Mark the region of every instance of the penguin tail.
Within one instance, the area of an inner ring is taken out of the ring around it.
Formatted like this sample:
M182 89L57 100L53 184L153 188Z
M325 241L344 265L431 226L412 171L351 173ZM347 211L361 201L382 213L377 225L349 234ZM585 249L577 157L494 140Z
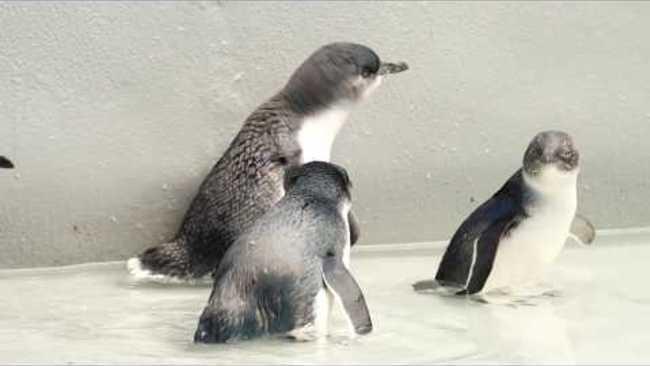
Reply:
M436 290L434 289L438 288L438 284L433 280L422 280L424 281L419 281L413 284L412 285L413 289L418 292L432 290Z
M190 267L190 257L182 241L177 240L172 242L162 244L145 250L140 256L132 258L127 261L127 267L132 276L138 279L142 279L157 280L165 282L185 282L191 278L189 269Z

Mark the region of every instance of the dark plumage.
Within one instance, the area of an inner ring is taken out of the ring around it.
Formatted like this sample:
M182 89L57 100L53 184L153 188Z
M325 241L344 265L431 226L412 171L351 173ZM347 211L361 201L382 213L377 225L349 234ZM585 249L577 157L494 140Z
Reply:
M415 290L424 290L441 286L454 290L459 294L473 294L483 291L489 279L498 268L501 276L496 276L502 289L516 283L529 280L556 257L569 234L586 243L593 241L595 234L593 227L585 218L575 215L577 205L576 185L579 163L579 155L570 136L562 131L545 131L537 134L530 143L524 155L522 167L488 200L482 204L465 219L453 236L442 258L434 281L424 281L414 284ZM498 253L505 253L506 263L494 268ZM511 240L511 245L504 247L502 243Z
M525 218L524 201L531 199L522 188L523 186L521 170L518 170L504 185L504 186L487 201L480 206L467 218L463 222L452 238L439 266L435 279L442 286L458 288L461 294L467 293L472 294L480 291L490 273L498 247L499 240L517 226L520 221ZM474 245L475 240L480 253L476 258L476 263L470 281L468 281L468 274L472 265Z
M313 162L290 170L285 180L287 194L252 226L241 235L229 249L215 274L215 282L209 301L200 318L195 337L196 342L217 343L250 338L268 334L285 333L314 323L316 295L323 289L325 280L343 300L344 306L358 333L366 333L373 329L361 290L343 264L344 251L349 242L345 218L342 213L350 201L349 180L344 170L332 164L321 162Z
M383 64L372 50L362 45L347 43L336 43L322 47L310 56L294 73L285 87L269 100L256 109L247 119L227 150L212 169L201 185L189 208L174 241L146 249L135 262L129 261L129 268L134 272L144 270L152 273L184 278L199 278L214 270L227 249L238 236L283 196L282 181L286 169L304 163L297 135L304 120L318 112L340 102L353 103L359 99L363 91L378 75ZM353 244L357 240L359 233L355 217L350 217Z
M0 168L12 169L14 166L12 162L10 160L3 156L0 156Z
M283 196L282 181L285 169L300 164L300 149L292 137L295 127L291 123L296 120L295 114L285 108L286 101L276 96L257 109L246 121L230 146L202 183L187 212L175 240L146 250L140 257L143 267L157 273L178 277L199 278L213 271L221 258L230 245L244 229L248 227L269 208Z

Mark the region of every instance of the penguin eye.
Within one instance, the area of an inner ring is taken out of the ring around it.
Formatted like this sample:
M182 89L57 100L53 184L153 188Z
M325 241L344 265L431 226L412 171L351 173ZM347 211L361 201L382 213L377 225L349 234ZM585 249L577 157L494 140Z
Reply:
M569 160L573 158L573 152L569 150L568 150L561 152L560 157L564 160Z
M371 76L372 75L372 71L368 68L364 68L362 71L361 75L363 78L367 78Z
M533 150L533 157L537 158L541 158L544 154L544 149L538 146Z

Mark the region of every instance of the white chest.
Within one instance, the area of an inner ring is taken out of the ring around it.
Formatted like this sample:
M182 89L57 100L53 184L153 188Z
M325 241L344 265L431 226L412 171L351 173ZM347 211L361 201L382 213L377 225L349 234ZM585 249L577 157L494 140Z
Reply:
M339 131L344 124L349 114L348 110L336 108L321 112L315 115L306 118L297 134L298 143L301 149L301 161L303 164L313 161L330 161L332 145Z
M571 223L575 215L577 198L575 186L545 197L533 211L529 212L530 216L513 229L508 237L504 238L499 244L493 268L484 288L484 292L492 289L525 286L539 279L558 256L561 251L568 236Z

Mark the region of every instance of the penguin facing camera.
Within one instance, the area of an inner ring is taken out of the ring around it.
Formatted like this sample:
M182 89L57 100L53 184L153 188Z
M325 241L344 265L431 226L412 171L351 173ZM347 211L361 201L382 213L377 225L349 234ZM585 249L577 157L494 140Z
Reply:
M579 154L569 134L558 131L545 131L536 135L530 143L524 155L523 166L488 200L481 205L465 219L452 238L443 256L434 281L422 281L413 285L415 290L441 289L458 294L469 294L486 293L492 291L509 292L532 284L540 278L557 257L563 247L567 237L571 236L584 244L591 244L595 237L594 227L583 217L576 215L577 201L577 181L579 170Z

